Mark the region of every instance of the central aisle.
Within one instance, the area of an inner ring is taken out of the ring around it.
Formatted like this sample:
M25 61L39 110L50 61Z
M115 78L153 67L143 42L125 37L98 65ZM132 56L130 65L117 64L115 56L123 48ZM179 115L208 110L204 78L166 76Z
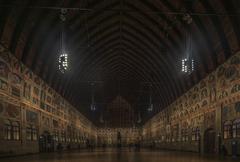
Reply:
M35 155L21 156L17 157L5 158L0 159L1 162L206 162L216 162L220 161L229 162L235 161L230 158L230 157L222 159L218 158L208 157L202 157L195 153L178 152L164 151L157 151L141 150L140 152L130 151L126 149L119 151L115 149L108 149L104 151L99 149L92 152L82 151L78 151L58 153L44 153Z

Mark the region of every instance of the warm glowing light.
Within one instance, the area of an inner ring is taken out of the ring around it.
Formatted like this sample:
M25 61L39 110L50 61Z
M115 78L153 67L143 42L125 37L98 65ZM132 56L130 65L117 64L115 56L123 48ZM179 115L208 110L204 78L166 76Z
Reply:
M58 61L59 65L59 69L62 73L66 73L65 72L68 68L68 54L65 53L60 55Z
M195 69L194 70L195 63L193 59L190 60L185 58L186 59L182 59L182 72L187 73L192 73Z

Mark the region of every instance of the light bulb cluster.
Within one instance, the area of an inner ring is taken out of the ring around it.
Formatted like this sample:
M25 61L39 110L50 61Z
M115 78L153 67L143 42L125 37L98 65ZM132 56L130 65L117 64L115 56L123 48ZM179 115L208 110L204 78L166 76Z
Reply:
M60 55L58 60L59 66L59 70L63 73L67 70L68 66L68 54L64 53Z
M182 59L182 72L187 73L191 73L195 70L194 67L195 63L193 59L190 60L185 58L186 59Z

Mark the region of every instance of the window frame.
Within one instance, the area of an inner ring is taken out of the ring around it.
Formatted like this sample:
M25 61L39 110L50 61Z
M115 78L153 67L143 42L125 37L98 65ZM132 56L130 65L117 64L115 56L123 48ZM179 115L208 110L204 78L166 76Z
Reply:
M4 125L4 139L9 141L12 140L12 125L10 120L5 120Z
M185 128L181 130L181 141L184 142L188 142L189 140L188 134L188 130L189 129Z
M32 125L28 125L28 127L26 127L26 140L31 141L37 141L38 139L38 131L36 127L37 126Z
M228 121L230 120L226 121L223 123L223 139L229 139L233 138L233 125L232 121Z
M4 140L11 141L20 141L21 139L21 133L20 122L18 121L12 121L8 119L6 121L5 119L4 126Z
M233 121L232 128L232 137L235 138L240 138L240 119L236 119Z
M14 121L13 123L12 121L12 140L19 141L21 139L20 134L20 123L18 121Z

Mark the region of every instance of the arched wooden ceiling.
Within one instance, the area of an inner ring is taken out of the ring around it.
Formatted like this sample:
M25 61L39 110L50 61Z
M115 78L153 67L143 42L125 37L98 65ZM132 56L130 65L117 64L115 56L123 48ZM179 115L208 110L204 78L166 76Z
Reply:
M89 81L96 81L96 95L98 103L107 103L119 94L126 98L131 103L137 106L136 111L140 110L145 115L146 106L138 106L147 100L147 84L152 82L155 107L153 114L161 110L203 78L238 50L240 41L239 10L240 4L238 0L156 0L152 1L148 0L25 0L19 1L0 0L0 39L11 51L16 57L38 74L60 93L64 96L83 113L91 118L91 114L88 106L91 98ZM65 23L66 43L70 59L70 70L63 74L59 73L56 60L59 54L60 31L61 23L59 17L61 8L67 8L67 19ZM181 74L181 59L185 57L184 53L186 33L192 33L193 55L196 62L195 71L190 75ZM187 12L192 16L192 23L188 24L183 18Z

